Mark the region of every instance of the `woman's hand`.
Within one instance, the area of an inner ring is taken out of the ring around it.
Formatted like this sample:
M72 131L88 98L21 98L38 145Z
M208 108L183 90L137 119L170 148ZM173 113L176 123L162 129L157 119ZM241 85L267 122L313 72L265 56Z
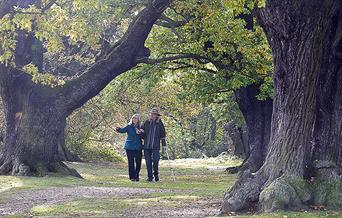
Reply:
M144 130L142 129L137 129L137 134L145 133L144 132Z
M120 127L116 127L115 130L118 131L119 131Z

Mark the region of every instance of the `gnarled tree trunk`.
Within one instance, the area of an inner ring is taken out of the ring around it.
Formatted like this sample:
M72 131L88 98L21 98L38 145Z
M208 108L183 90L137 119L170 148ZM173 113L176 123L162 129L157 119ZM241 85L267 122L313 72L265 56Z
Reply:
M273 52L275 68L274 78L275 92L269 149L264 164L255 174L245 170L235 184L225 195L222 208L223 212L243 210L257 204L262 211L272 211L280 209L294 209L307 208L309 204L322 203L328 206L341 208L342 204L342 184L340 172L341 148L341 109L342 105L341 96L341 68L342 5L342 1L328 0L324 1L316 0L291 1L287 0L267 1L266 8L259 11L259 20L266 33ZM335 184L329 186L324 184Z
M63 110L62 104L58 105L54 98L50 95L46 95L44 87L37 87L26 74L18 75L14 72L8 72L5 68L1 75L1 93L4 104L4 108L6 124L3 155L0 160L0 174L6 174L26 176L27 175L44 175L50 172L59 172L65 174L69 174L80 177L78 173L64 165L59 158L57 149L58 149L57 143L59 138L64 132L66 114Z

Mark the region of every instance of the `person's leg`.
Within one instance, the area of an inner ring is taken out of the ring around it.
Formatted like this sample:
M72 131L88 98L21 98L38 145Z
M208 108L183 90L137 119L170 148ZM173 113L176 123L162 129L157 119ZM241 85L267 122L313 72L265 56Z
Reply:
M153 150L152 161L153 159L153 172L154 170L153 174L155 178L155 181L159 181L159 170L158 172L160 156L160 151L158 150Z
M129 179L131 180L135 179L134 160L134 151L128 150L126 150L127 157L128 161Z
M136 177L135 175L136 181L139 181L139 176L141 167L142 155L142 151L140 150L136 151L135 152L136 168L135 173L136 171Z
M152 181L153 180L152 167L152 150L148 149L146 149L145 151L144 149L144 154L145 158L147 171L148 175L148 181Z

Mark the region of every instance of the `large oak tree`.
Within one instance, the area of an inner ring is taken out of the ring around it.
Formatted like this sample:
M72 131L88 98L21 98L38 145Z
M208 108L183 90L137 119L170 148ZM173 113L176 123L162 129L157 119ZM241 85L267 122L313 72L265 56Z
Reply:
M43 43L44 38L34 32L34 20L32 27L25 29L25 22L18 22L19 29L2 30L2 36L6 37L10 32L9 39L15 39L13 59L15 63L10 63L6 58L5 39L1 43L2 64L0 62L0 91L3 102L6 121L6 127L3 154L0 159L0 174L23 175L44 175L50 172L58 172L80 176L77 172L67 167L61 160L58 154L58 145L64 138L66 119L71 113L100 92L109 82L122 73L136 66L141 58L146 58L149 54L148 50L144 45L146 39L156 21L169 4L170 0L153 0L148 2L132 21L121 39L114 44L107 43L105 48L97 58L96 62L82 72L68 80L64 85L56 84L52 86L43 85L42 82L34 83L34 75L23 72L30 62L40 69L44 50ZM39 14L43 17L45 12L55 7L59 9L61 2L53 0L42 5L42 1L28 0L5 0L0 2L0 18L10 19L15 18L15 14ZM32 8L34 4L39 10L24 11L19 9ZM68 7L68 1L61 1ZM49 77L54 83L54 77ZM2 28L7 27L3 24ZM72 37L71 33L68 37Z
M257 204L262 211L272 211L280 209L302 209L314 204L340 208L342 204L342 180L341 176L342 146L342 52L342 1L330 0L302 0L298 1L284 0L270 0L266 2L266 7L258 11L258 19L266 34L273 53L275 69L274 76L275 93L271 129L271 134L267 156L265 162L256 173L245 171L239 175L237 182L226 194L222 208L224 212L241 210L250 208Z

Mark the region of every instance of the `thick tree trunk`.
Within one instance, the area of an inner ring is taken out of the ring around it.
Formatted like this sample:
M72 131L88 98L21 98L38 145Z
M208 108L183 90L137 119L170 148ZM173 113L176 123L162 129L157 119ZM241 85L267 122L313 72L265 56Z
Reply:
M275 93L269 150L263 165L256 173L244 172L224 197L223 212L240 210L248 208L257 202L261 211L272 211L280 209L296 209L305 208L312 203L322 203L328 206L341 208L342 204L342 182L339 173L341 154L341 109L342 105L341 96L341 67L342 5L342 1L328 0L295 1L277 0L267 2L266 8L259 11L259 19L266 33L274 55L275 71L274 77Z
M273 104L272 99L269 98L263 101L256 99L259 92L258 85L252 84L246 87L243 87L236 91L236 100L245 120L247 128L249 150L246 156L246 158L242 166L241 170L249 169L251 172L255 172L260 168L264 161L270 136L270 130L272 114L272 110Z
M2 72L1 87L0 91L3 99L6 124L3 155L0 160L0 174L23 175L36 175L41 176L45 175L49 172L56 172L69 175L80 176L76 171L69 168L62 163L58 155L59 138L64 133L66 114L61 106L56 105L54 99L50 98L45 95L43 87L37 88L25 74L17 76L14 72Z

